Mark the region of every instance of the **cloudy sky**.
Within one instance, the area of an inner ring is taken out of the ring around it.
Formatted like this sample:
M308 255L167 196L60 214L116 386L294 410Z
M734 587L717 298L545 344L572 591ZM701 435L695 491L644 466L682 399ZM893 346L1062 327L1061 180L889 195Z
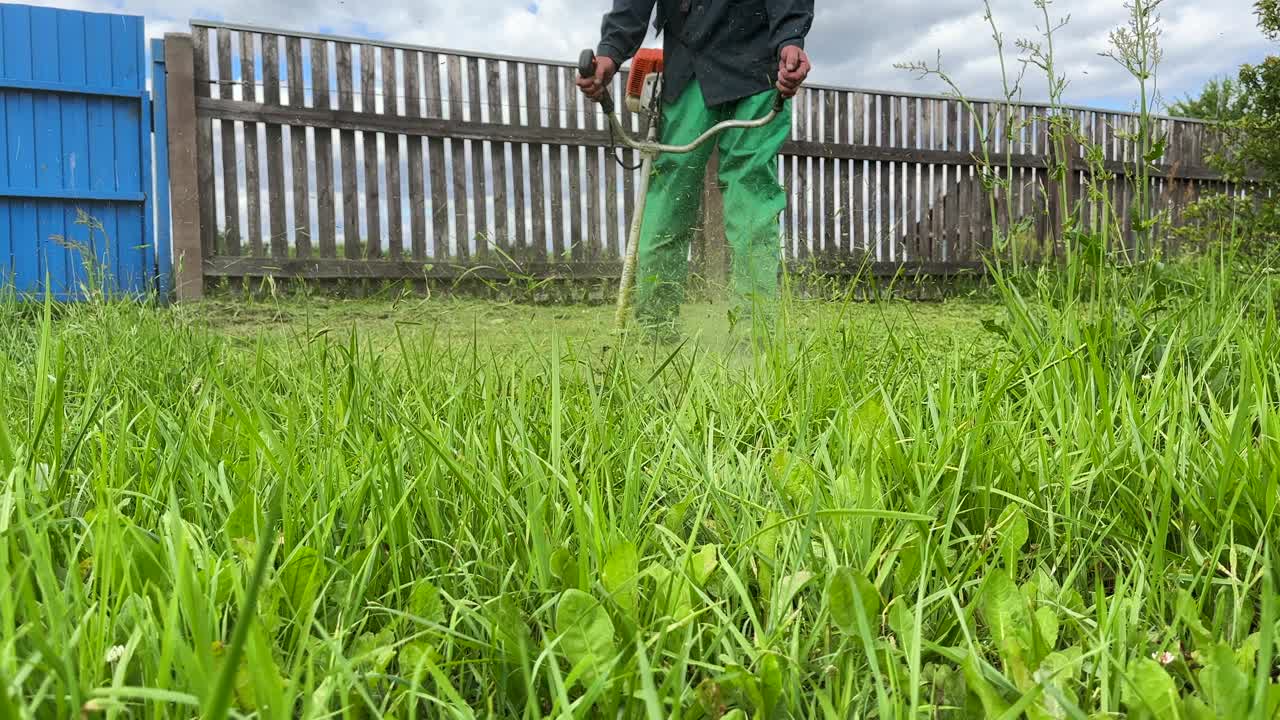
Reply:
M601 16L612 0L471 0L463 4L438 0L60 0L35 4L145 15L152 35L185 28L190 17L361 36L442 47L571 59L580 48L596 44ZM967 93L975 95L996 95L1000 86L999 66L980 0L817 0L817 19L809 43L817 82L859 87L927 91L939 88L893 66L904 61L935 60L940 50L943 64ZM1232 72L1242 62L1256 61L1279 48L1262 37L1254 22L1251 0L1165 0L1161 8L1165 60L1159 80L1166 97L1176 98L1199 87L1208 78ZM1069 83L1069 101L1128 109L1134 95L1131 80L1111 60L1098 56L1108 48L1108 32L1125 21L1124 0L1051 0L1051 17L1071 19L1055 40ZM1013 60L1017 54L1014 39L1037 37L1043 22L1032 0L990 0ZM1044 96L1042 83L1028 83L1027 99Z

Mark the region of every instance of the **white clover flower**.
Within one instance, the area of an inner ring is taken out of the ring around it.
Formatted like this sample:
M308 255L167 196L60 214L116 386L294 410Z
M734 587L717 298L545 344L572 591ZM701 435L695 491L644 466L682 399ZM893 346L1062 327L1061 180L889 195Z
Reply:
M105 662L109 664L114 664L120 660L124 655L126 649L124 645L115 645L110 647L106 653Z

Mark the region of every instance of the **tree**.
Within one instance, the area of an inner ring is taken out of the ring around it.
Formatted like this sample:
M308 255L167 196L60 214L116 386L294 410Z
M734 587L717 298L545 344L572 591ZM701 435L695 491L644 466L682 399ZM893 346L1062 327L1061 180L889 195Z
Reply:
M1238 87L1243 112L1239 120L1232 123L1240 161L1273 188L1280 188L1280 144L1276 140L1280 135L1280 55L1266 57L1259 65L1245 64L1240 68ZM1280 0L1257 0L1255 5L1260 27L1270 38L1280 40Z
M1259 18L1259 24L1264 33L1273 40L1280 39L1280 0L1258 0L1255 4L1256 12Z
M1244 110L1243 116L1237 123L1241 159L1273 184L1280 186L1280 144L1276 140L1280 135L1280 56L1269 56L1258 65L1243 65L1239 74Z
M1272 262L1280 236L1280 144L1276 140L1280 135L1280 56L1272 55L1256 65L1247 64L1241 67L1230 91L1224 91L1230 81L1208 86L1200 97L1176 105L1192 114L1212 111L1216 104L1235 116L1218 119L1226 142L1222 152L1215 153L1209 160L1224 171L1229 178L1250 183L1256 191L1248 197L1223 193L1210 195L1190 205L1184 214L1185 225L1181 232L1202 246L1226 240L1235 244L1245 255ZM1260 27L1269 38L1280 41L1280 0L1257 0L1255 5Z
M1239 82L1229 77L1220 79L1213 79L1208 81L1198 96L1188 95L1170 105L1167 111L1173 116L1224 122L1240 121L1244 114L1244 99Z

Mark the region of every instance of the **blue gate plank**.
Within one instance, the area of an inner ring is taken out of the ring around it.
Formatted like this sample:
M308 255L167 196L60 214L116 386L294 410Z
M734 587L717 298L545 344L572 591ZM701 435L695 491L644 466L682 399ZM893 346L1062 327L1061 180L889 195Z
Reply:
M65 234L71 242L88 245L83 257L78 253L68 252L66 289L61 291L55 290L61 297L65 297L85 287L88 282L88 276L84 259L94 253L101 253L104 249L100 240L91 244L87 228L75 224L78 217L77 207L62 203L56 204L61 210L63 227L66 228ZM81 203L84 209L88 210L88 206Z
M4 92L0 91L0 138L4 139L0 143L0 185L8 185L10 182L9 171L8 148L8 122L7 118L8 94Z
M14 186L35 187L35 135L33 97L30 93L14 93L6 91L2 93L7 104L7 152L9 160L9 183Z
M37 245L43 265L41 275L37 282L37 287L54 293L60 297L66 296L71 289L68 283L68 256L73 253L64 246L69 238L64 220L65 216L64 208L60 203L48 202L39 202L37 206Z
M10 275L13 267L13 251L11 245L11 229L10 209L11 201L0 197L0 290L11 284L13 279ZM4 126L0 125L0 131Z
M115 16L110 20L112 57L111 67L113 72L113 87L122 88L142 88L144 84L141 71L142 41L139 24L124 16Z
M142 246L138 240L141 236L142 228L142 208L111 205L113 212L109 214L110 222L103 222L109 229L110 237L134 238L133 242L120 242L114 244L115 276L120 287L141 290L139 274L141 268Z
M32 80L32 41L30 21L30 8L24 6L0 4L0 21L2 34L0 45L0 54L3 58L2 76L22 80Z
M124 237L119 234L116 219L118 205L106 203L89 203L85 209L102 225L101 235L113 239L110 245L97 253L95 261L99 267L98 271L108 273L115 278L118 286L123 287L121 243L114 239Z
M93 14L85 16L85 46L87 71L86 86L94 89L113 88L111 69L112 58L111 53L110 20L106 16Z
M146 267L147 245L140 241L143 236L143 212L141 207L113 206L115 210L116 230L112 238L133 238L130 242L122 241L115 244L117 259L116 278L120 288L136 292L142 291L145 287L145 278L142 271Z
M10 216L9 230L10 234L9 241L13 258L14 283L18 292L31 292L37 289L37 282L41 275L35 239L37 235L35 204L32 200L0 200L8 204Z
M114 176L115 155L112 145L114 132L111 101L104 98L88 98L87 103L89 142L89 170L90 188L96 192L110 192L116 190Z
M113 120L113 144L115 152L115 190L120 191L142 191L141 170L141 154L139 128L142 116L142 109L139 102L112 100Z
M58 42L58 26L57 19L58 11L52 8L44 7L32 8L30 15L30 37L34 40L39 38L39 54L44 55L50 55L56 58L60 50ZM31 79L36 81L55 82L59 81L59 68L57 63L44 61L34 62L34 53L32 58Z
M61 137L61 109L58 97L45 94L33 96L34 121L36 132L35 139L36 187L42 190L62 190L62 175L63 161Z
M63 12L58 14L57 31L59 82L70 88L75 88L77 93L84 93L87 82L85 19L84 14Z
M61 111L63 151L63 187L72 192L81 193L89 189L89 159L88 108L86 99L82 97L66 96L61 99Z

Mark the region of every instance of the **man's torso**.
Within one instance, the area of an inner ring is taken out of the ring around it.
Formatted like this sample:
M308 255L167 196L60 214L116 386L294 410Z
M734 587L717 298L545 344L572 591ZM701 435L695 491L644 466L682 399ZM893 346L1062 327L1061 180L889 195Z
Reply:
M655 22L664 39L666 99L672 100L682 92L693 78L697 78L710 107L768 90L772 86L776 60L770 39L770 22L764 0L658 0Z

